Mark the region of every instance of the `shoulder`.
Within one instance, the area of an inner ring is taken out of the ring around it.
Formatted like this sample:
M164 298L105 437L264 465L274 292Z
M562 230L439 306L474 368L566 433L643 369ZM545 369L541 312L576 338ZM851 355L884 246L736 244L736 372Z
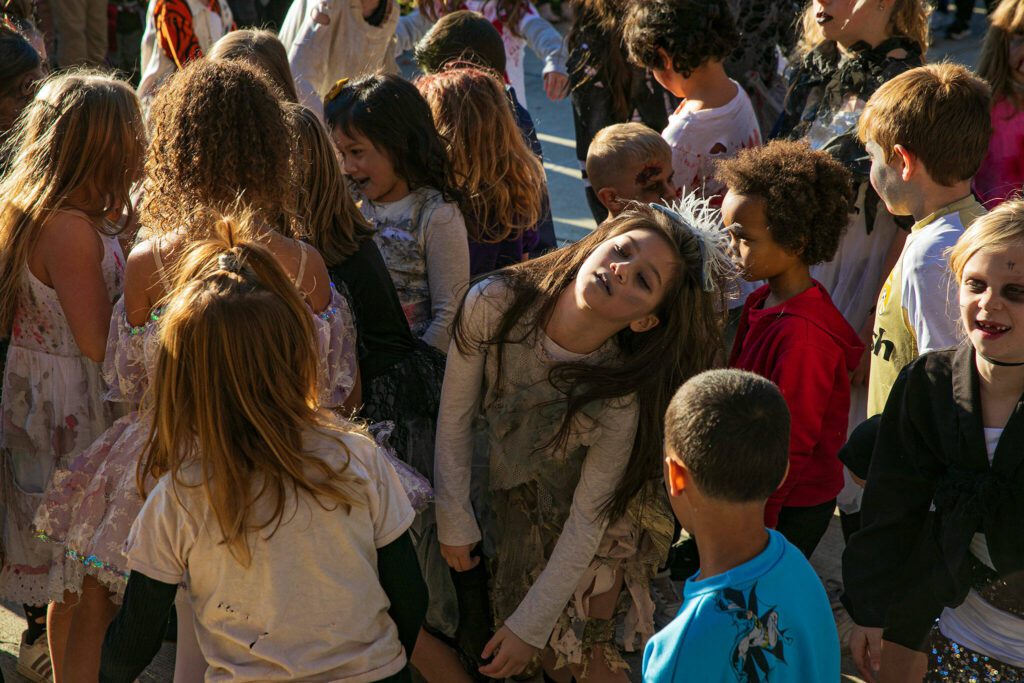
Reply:
M498 276L490 276L479 281L470 287L465 296L465 306L467 311L488 310L495 313L500 313L507 309L512 302L514 295L513 289L505 280Z
M39 244L45 247L58 247L69 256L102 256L104 249L102 240L93 223L85 216L77 212L55 211L40 225L39 234Z

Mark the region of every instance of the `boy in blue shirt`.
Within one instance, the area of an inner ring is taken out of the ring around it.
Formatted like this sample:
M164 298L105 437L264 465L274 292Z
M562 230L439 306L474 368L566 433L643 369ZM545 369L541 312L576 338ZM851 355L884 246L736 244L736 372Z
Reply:
M781 392L769 381L752 373L735 370L713 370L691 378L675 395L665 415L665 478L672 508L681 525L697 540L701 569L685 583L682 608L675 619L648 642L643 658L644 683L684 682L835 682L841 673L837 630L823 586L804 556L780 534L764 527L764 504L784 478L788 467L789 413Z

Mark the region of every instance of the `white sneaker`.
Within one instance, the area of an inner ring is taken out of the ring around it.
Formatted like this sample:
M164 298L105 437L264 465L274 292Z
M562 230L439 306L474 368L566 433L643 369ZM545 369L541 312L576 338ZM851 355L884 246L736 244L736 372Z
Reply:
M52 683L52 668L48 648L48 641L45 633L39 636L33 644L29 645L25 642L27 630L22 635L16 668L17 673L35 683Z

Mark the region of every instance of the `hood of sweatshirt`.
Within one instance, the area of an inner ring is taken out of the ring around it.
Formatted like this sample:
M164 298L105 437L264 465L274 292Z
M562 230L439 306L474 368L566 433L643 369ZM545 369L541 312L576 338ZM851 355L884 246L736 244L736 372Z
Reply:
M786 318L796 318L807 322L831 337L842 350L848 371L852 372L856 369L865 347L856 332L834 305L828 293L820 283L813 281L812 287L776 306L764 308L760 307L770 294L769 286L765 285L752 293L747 301L750 331L762 326L784 323Z

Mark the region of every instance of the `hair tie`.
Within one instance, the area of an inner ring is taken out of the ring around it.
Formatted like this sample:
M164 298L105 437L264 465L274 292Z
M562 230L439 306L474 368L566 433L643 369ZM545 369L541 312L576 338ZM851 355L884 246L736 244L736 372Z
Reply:
M328 92L325 98L325 103L328 103L337 98L348 83L350 79L348 77L337 80Z
M727 253L728 239L722 227L719 213L710 206L710 200L690 192L668 206L656 203L650 204L651 208L655 209L692 234L697 241L701 264L699 278L704 291L713 292L719 289L721 281L736 271Z

